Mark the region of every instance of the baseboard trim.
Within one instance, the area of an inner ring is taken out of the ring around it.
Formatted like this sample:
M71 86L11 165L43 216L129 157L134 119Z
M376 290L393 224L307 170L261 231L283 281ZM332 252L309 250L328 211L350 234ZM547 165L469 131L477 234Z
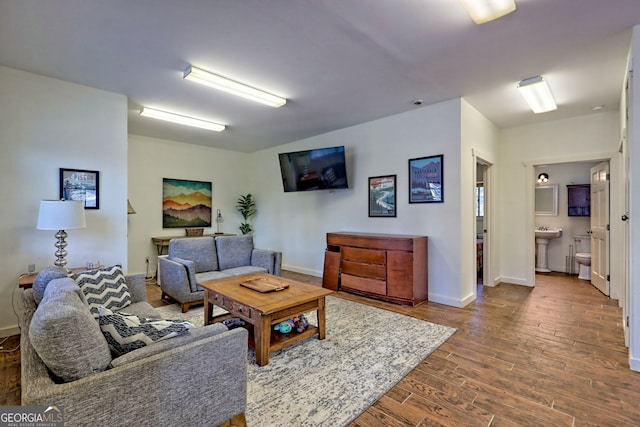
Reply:
M634 371L640 372L640 359L635 358L631 356L630 355L629 360L630 369Z
M510 277L506 276L500 276L495 279L495 284L501 283L505 283L518 285L530 287L533 287L534 285L530 283L528 283L526 279Z
M286 270L302 274L304 274L316 277L322 277L324 272L304 268L288 265L282 265L281 268L282 270Z
M0 338L8 337L11 336L16 335L20 335L21 333L20 329L18 325L14 325L16 326L12 326L5 328L0 329Z
M468 299L462 300L455 299L447 296L429 293L428 297L428 301L442 304L458 308L462 308L469 303L473 301L473 297L466 303L464 302Z

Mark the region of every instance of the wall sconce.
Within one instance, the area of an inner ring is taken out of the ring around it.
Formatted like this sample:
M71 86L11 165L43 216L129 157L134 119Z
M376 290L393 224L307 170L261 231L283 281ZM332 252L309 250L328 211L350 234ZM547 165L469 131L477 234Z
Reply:
M217 232L214 234L223 234L220 230L220 225L224 220L220 209L217 209L216 218L217 228Z
M537 182L540 184L545 183L547 183L549 179L549 175L546 173L540 173L537 178Z

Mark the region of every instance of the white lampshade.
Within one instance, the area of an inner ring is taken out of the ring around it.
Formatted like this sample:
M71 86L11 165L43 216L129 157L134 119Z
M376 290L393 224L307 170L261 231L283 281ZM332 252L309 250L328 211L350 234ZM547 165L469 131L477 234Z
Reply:
M85 228L86 226L84 206L83 202L79 201L49 200L42 200L40 203L39 216L38 215L37 229L42 230L64 230Z

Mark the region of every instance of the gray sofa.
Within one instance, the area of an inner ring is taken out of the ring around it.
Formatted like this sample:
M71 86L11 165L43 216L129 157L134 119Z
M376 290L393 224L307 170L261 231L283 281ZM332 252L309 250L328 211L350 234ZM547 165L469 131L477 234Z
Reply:
M168 425L215 426L233 419L235 424L243 425L246 401L247 330L241 328L229 330L221 323L192 329L186 334L153 343L112 359L108 347L99 340L104 337L77 284L69 277L49 281L40 304L33 288L23 292L23 312L20 320L21 332L21 369L22 405L63 405L65 426L119 425L152 426ZM156 310L146 302L146 287L143 275L132 275L125 278L132 302L124 311L146 317L158 317ZM70 360L62 365L64 369L80 366L80 371L73 374L81 378L70 381L60 378L60 357L66 357ZM55 340L44 351L41 339L44 335ZM94 366L106 356L108 367ZM58 365L54 370L50 358L57 358ZM42 323L51 322L43 335ZM64 345L54 345L56 339Z
M281 270L282 257L281 252L254 248L252 235L238 236L199 237L172 239L169 243L168 254L167 258L159 258L158 262L160 285L162 290L163 298L169 298L181 304L184 313L193 305L204 304L204 290L199 284L205 281L253 273L262 272L280 276Z

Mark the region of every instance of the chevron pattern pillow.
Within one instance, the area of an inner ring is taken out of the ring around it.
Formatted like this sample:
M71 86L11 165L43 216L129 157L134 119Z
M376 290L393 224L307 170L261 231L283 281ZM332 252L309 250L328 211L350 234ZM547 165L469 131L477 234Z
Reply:
M98 309L99 313L99 322L100 328L114 357L122 355L136 349L144 347L154 342L167 339L185 334L195 327L191 322L179 320L149 319L130 314L119 312L115 312L101 307Z
M112 310L119 310L131 304L131 298L121 266L117 265L97 270L93 270L75 274L71 276L81 289L94 317L98 319L98 308L103 307Z

